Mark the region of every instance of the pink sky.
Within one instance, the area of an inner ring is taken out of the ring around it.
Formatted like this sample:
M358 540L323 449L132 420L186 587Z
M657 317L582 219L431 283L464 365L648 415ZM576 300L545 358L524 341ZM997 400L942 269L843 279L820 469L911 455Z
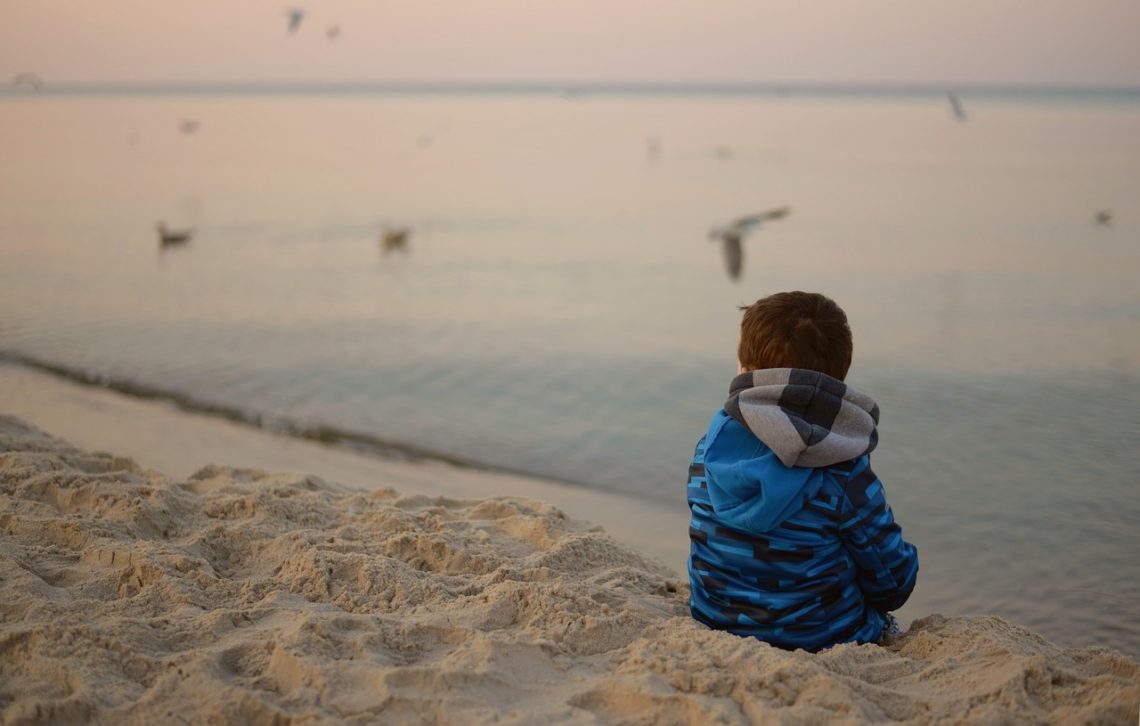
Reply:
M814 0L807 2L744 0L327 0L295 3L309 12L298 33L286 33L285 3L268 0L198 0L176 3L152 0L0 0L0 79L28 70L55 81L280 81L305 80L452 81L542 81L999 83L1140 85L1140 3L1135 0ZM341 26L341 37L331 42L324 34L332 23Z

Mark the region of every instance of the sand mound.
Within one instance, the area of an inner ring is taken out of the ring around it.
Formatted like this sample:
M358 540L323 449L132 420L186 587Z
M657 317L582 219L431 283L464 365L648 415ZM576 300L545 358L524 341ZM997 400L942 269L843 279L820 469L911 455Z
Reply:
M14 419L0 417L0 718L5 723L90 720L101 722L476 722L817 723L840 721L1084 721L1134 723L1140 701L1140 665L1105 649L1064 650L998 618L925 618L889 646L839 646L821 654L791 653L705 628L687 617L687 588L666 569L615 543L608 535L538 501L505 498L470 502L402 494L389 489L369 493L346 491L318 480L211 466L178 483L119 456L81 452Z

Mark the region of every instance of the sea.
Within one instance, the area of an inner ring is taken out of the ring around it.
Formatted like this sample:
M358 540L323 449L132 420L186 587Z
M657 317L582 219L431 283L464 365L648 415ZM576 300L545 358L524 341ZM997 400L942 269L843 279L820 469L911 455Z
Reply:
M379 456L434 457L465 465L527 473L637 498L648 507L683 508L688 458L734 376L739 307L775 291L823 291L848 311L856 350L848 383L873 397L881 407L880 445L872 457L898 522L920 552L919 586L903 615L994 613L1069 646L1102 645L1140 658L1140 91L956 88L962 115L955 115L945 89L684 87L222 86L70 87L0 92L0 360L284 432L337 443ZM792 211L744 240L743 274L733 280L710 228L748 214L786 206ZM158 224L193 231L186 244L159 245ZM406 247L384 251L382 234L407 228Z

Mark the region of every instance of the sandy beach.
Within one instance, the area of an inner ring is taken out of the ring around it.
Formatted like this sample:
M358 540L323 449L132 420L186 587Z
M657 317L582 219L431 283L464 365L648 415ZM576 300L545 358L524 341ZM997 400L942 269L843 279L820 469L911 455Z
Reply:
M787 651L706 629L687 616L688 587L669 549L639 548L606 532L622 514L595 508L591 522L578 513L599 505L587 497L558 506L519 492L557 494L557 485L448 467L385 461L387 477L367 468L372 486L318 475L203 462L191 471L160 472L122 454L85 451L14 416L0 417L0 589L0 718L4 723L71 722L699 723L971 722L1134 723L1140 703L1140 663L1105 648L1064 649L998 617L922 617L885 647L842 645L816 655ZM83 406L110 421L142 403L88 391ZM234 432L211 421L202 424L255 464L271 453ZM5 389L5 411L16 411L47 389L28 378ZM37 373L6 368L6 385ZM210 446L181 447L187 461ZM53 409L41 398L40 425ZM130 431L119 422L103 431ZM299 470L310 459L297 451Z

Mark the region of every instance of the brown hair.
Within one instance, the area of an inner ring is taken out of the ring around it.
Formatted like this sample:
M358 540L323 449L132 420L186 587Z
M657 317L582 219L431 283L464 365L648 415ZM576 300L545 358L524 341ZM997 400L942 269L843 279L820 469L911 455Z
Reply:
M751 305L740 307L744 311L737 359L746 370L770 368L802 368L821 372L840 380L844 379L851 364L853 347L851 331L845 313L833 300L821 294L795 291L774 294L760 299Z

